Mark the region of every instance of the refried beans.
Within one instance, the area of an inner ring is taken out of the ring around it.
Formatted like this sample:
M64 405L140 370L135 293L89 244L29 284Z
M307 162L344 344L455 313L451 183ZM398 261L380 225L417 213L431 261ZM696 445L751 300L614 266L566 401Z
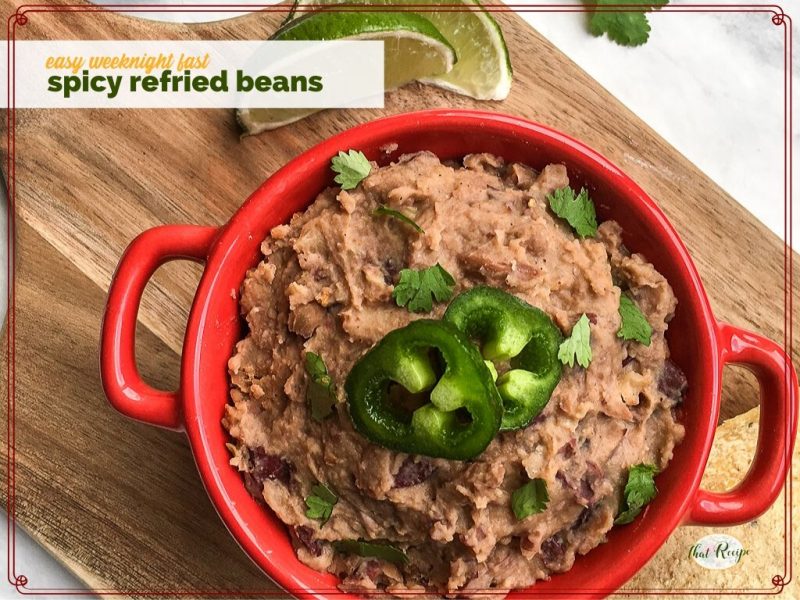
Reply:
M408 590L465 595L525 587L571 568L576 558L603 543L621 507L629 467L641 463L664 469L685 432L673 413L687 389L684 374L671 360L665 333L678 303L667 280L640 254L627 251L617 222L601 222L595 236L582 239L550 210L546 196L569 184L567 168L555 163L538 170L487 154L468 155L462 162L441 162L436 155L422 151L373 170L355 189L328 188L286 225L277 226L262 244L263 260L247 274L241 289L241 310L249 328L229 362L232 395L223 422L231 438L232 465L240 471L248 491L286 524L300 560L312 568L339 576L342 590L402 592ZM544 311L566 336L582 313L590 319L592 360L587 368L565 366L560 380L544 410L526 428L498 433L485 450L471 461L456 461L406 454L382 448L354 430L343 385L353 365L384 335L419 318L441 318L448 303L435 303L431 313L419 315L397 305L391 295L402 268L421 269L438 263L454 277L456 294L481 284L499 288ZM309 381L304 358L309 351L321 356L328 370L336 403L330 418L312 420L307 397ZM632 298L653 329L650 346L619 338L621 292ZM535 478L545 481L550 498L546 510L519 520L511 509L511 495L524 483ZM390 544L404 552L409 561L400 563L340 552L332 543L341 540L364 540ZM326 523L309 517L305 500L320 482L339 497ZM373 215L380 204L412 216L424 234L397 220Z

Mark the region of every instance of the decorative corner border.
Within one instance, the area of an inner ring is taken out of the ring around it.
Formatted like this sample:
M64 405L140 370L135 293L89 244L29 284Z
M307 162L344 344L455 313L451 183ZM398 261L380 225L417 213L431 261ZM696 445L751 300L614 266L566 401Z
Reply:
M244 596L285 597L286 592L307 595L308 590L227 590L104 590L28 588L29 578L24 574L16 575L15 463L15 333L15 281L13 271L16 254L14 230L16 210L15 137L16 113L14 92L16 27L28 25L28 13L47 12L72 13L94 13L223 12L245 14L259 10L265 12L287 12L290 7L271 4L222 4L96 4L76 5L22 4L7 19L7 69L8 87L7 108L8 180L6 186L8 205L8 255L7 378L7 524L7 580L19 593L26 595L63 595L82 596L98 594L112 596L130 595L232 598ZM791 217L792 213L792 55L793 43L791 18L780 5L736 4L683 4L662 6L658 11L663 13L768 13L774 26L784 26L784 183L784 350L792 357L793 262ZM784 559L785 575L773 575L770 588L726 590L707 589L665 590L612 590L582 589L548 594L566 598L607 594L656 597L708 595L731 596L740 594L769 595L781 594L793 578L791 511L792 507L791 460L789 455L790 472L784 485L784 519L786 536ZM488 12L534 13L539 12L626 12L636 8L652 10L652 4L606 4L589 8L581 4L516 4L483 5ZM383 9L433 11L442 9L443 5L427 3L421 0L418 4L385 4ZM341 12L359 12L366 9L357 5L340 6ZM344 595L339 589L315 591L331 596ZM451 12L464 11L464 5L444 5ZM486 590L504 598L505 592ZM527 592L525 596L540 597L534 592ZM366 596L385 594L377 592Z

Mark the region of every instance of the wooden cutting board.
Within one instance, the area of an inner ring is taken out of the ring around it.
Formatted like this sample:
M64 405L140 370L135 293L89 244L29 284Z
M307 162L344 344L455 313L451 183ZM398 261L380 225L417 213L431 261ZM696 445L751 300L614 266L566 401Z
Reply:
M117 261L128 242L143 229L165 223L223 224L249 193L287 160L333 133L382 115L433 107L477 107L525 116L584 140L627 171L664 208L694 256L718 317L782 341L784 333L783 244L689 162L517 16L498 13L516 70L512 95L503 103L480 103L433 88L414 85L389 94L384 110L327 111L277 131L240 141L231 110L118 110L16 111L16 394L16 517L19 523L92 588L140 596L148 590L274 590L228 536L203 492L184 437L125 420L105 405L97 370L98 333L106 290ZM214 24L172 25L145 21L114 14L74 13L30 13L27 25L17 27L17 39L264 39L283 16L261 13ZM159 387L174 388L186 315L200 271L196 265L171 264L160 269L146 293L140 313L138 356L142 371ZM757 403L753 378L737 369L726 375L724 416L736 415ZM29 589L40 588L36 573L26 573ZM6 15L15 9L13 1L0 0ZM8 152L3 135L2 169Z

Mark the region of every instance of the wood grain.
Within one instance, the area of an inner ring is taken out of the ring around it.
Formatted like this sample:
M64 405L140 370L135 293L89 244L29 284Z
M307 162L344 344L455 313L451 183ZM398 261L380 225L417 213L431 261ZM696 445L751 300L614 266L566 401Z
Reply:
M234 542L221 523L201 485L185 437L122 418L105 403L98 372L98 317L105 303L105 293L27 224L21 221L17 230L18 258L16 284L16 515L21 525L93 589L119 589L138 597L137 590L225 589L264 590L275 589ZM137 333L141 369L152 383L169 390L175 387L179 356L142 325ZM32 589L38 587L36 573L25 573ZM5 390L6 372L3 368L1 386ZM5 421L6 402L1 403Z
M499 14L516 70L512 95L503 103L480 103L429 87L413 85L388 95L385 109L326 111L286 128L240 141L231 110L118 110L16 111L16 215L18 223L17 308L17 517L22 524L93 587L135 589L158 587L264 588L265 580L225 533L202 490L183 437L124 420L107 407L98 383L96 347L104 296L119 256L132 238L146 228L165 223L222 224L263 180L294 155L335 133L378 116L431 107L477 107L519 115L550 125L588 143L623 168L661 205L682 236L701 273L717 317L782 341L784 336L783 244L769 231L599 85L515 15ZM282 15L259 13L216 24L169 25L102 13L34 13L17 32L18 39L264 39L273 29ZM170 264L158 271L146 293L140 313L139 361L155 383L173 388L185 320L200 270L196 265ZM757 402L753 379L734 370L725 375L724 416L739 414ZM6 15L16 8L11 0L0 0ZM2 146L3 169L9 148Z

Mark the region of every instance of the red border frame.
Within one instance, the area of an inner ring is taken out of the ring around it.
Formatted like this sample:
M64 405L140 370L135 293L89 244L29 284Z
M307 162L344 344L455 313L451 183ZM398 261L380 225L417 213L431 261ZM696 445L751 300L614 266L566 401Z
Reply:
M219 590L173 590L163 589L141 590L28 589L28 576L16 574L15 425L15 316L16 298L13 272L16 256L14 233L16 197L15 150L15 57L16 27L28 24L28 13L45 12L112 12L137 13L182 12L246 13L258 10L265 12L286 12L289 7L262 4L156 5L139 4L133 5L64 5L31 4L19 6L7 19L8 75L7 133L8 155L7 171L8 225L8 259L7 394L7 491L8 495L7 518L7 581L22 595L66 595L83 596L91 594L110 595L234 597L249 596L285 596L285 592L270 590L225 591ZM714 12L761 13L772 14L771 21L777 26L784 25L784 330L784 350L792 357L793 300L792 289L793 276L792 227L792 70L792 20L779 5L733 4L686 4L662 7L661 12L694 13ZM711 594L722 596L749 594L759 595L780 594L792 578L792 538L791 517L792 495L791 470L784 485L784 513L785 535L784 576L776 575L771 579L772 588L729 590L700 589L688 590L620 590L614 594L647 596ZM588 12L588 8L580 4L507 4L483 6L489 12ZM458 12L464 10L464 4L436 5L420 4L386 5L379 10L412 9L423 12ZM621 12L646 5L627 5L615 4L594 8L602 12ZM328 10L353 11L363 10L363 5L340 4ZM301 6L300 11L309 10Z

